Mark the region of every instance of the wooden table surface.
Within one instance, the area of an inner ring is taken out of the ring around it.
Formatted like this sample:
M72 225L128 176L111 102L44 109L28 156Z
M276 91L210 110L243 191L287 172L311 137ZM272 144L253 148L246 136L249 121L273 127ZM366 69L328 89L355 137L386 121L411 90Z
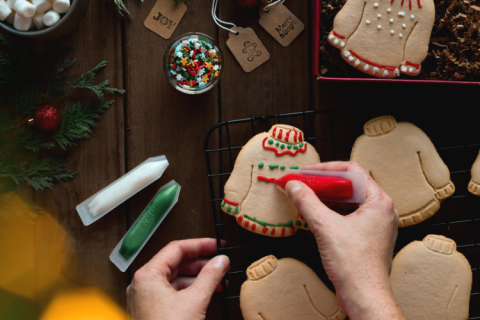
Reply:
M305 24L305 31L288 47L282 47L259 26L257 9L244 9L228 0L219 1L219 18L233 22L240 26L253 28L271 54L269 61L249 74L244 73L225 44L229 34L215 25L210 14L212 1L200 0L186 0L188 11L170 40L165 40L144 27L143 23L156 0L127 0L126 3L134 19L118 17L113 1L97 0L91 2L87 14L80 25L73 32L58 40L45 42L54 46L74 45L76 49L72 55L78 62L68 73L74 77L88 70L102 60L108 60L108 66L100 72L98 81L110 78L111 86L127 89L125 96L115 95L116 102L99 121L90 138L69 149L70 161L67 168L79 172L72 181L58 185L52 190L36 193L35 198L48 213L38 218L35 225L36 269L45 272L57 263L56 257L61 254L63 261L58 271L65 284L77 286L94 286L100 288L122 307L126 304L125 290L135 271L170 241L179 239L215 236L211 211L203 143L207 131L219 121L315 109L348 106L384 109L386 114L395 108L414 108L415 112L430 113L433 121L437 113L450 111L452 107L470 104L478 98L474 87L394 84L319 83L311 75L311 15L312 1L304 0L286 1L285 5ZM193 96L180 93L168 83L163 70L163 54L170 41L181 34L193 31L205 33L217 40L224 53L225 70L218 86L205 94ZM127 272L121 273L108 259L111 251L143 209L159 187L174 178L182 187L181 199L145 247ZM148 158L165 154L170 164L163 177L92 225L84 227L74 207ZM208 313L208 319L220 319L219 297L215 295ZM48 303L50 294L37 295L39 314Z

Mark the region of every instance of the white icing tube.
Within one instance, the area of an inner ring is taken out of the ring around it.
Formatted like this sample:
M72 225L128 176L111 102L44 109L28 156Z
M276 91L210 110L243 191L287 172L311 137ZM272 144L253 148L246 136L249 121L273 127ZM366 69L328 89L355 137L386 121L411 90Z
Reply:
M108 187L97 195L88 206L89 211L94 217L110 210L130 197L138 191L154 181L160 173L164 171L168 164L167 160L166 161L152 162L146 163L137 168L126 176Z
M38 29L39 30L44 28L45 26L43 22L43 18L45 14L43 13L36 13L32 19L32 20L35 25L36 29Z
M12 10L7 4L4 0L1 0L0 3L0 21L2 21L6 20L8 16L12 13Z
M47 11L52 7L51 3L47 0L32 0L33 5L36 7L36 12L39 13L43 13Z
M14 24L13 24L16 29L20 31L25 31L29 30L31 23L32 18L26 18L16 13L15 16L14 20Z
M69 10L70 6L70 1L68 0L57 0L53 1L53 8L56 12L61 13L65 13Z
M45 13L45 14L43 18L43 24L44 22L45 26L50 27L54 25L60 20L60 14L52 10Z
M14 9L17 14L25 18L31 18L35 15L36 10L35 6L31 3L25 0L18 0L15 2Z

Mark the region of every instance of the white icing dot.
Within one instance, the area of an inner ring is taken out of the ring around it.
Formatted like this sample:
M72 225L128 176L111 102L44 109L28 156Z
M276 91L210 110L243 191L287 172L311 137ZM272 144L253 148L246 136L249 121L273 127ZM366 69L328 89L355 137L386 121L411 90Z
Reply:
M388 76L388 72L386 69L383 74L383 78L384 77Z
M399 12L398 15L404 17L405 15L405 13L403 12Z
M380 30L381 29L381 25L378 25L377 28L378 29Z
M367 25L370 24L370 20L366 20L366 23Z
M409 72L412 73L413 73L414 69L413 71L413 68L409 68Z
M354 65L357 66L360 64L360 60L358 59L356 60Z
M406 66L402 66L401 69L402 72L407 72L407 67Z
M372 71L372 75L374 75L378 72L378 68L376 67L374 67Z
M334 41L334 45L337 45L339 41L340 40L336 39Z
M401 38L404 36L400 33L399 36Z
M343 40L340 45L342 48L345 46L345 42Z
M369 66L367 63L364 67L364 70L365 72L369 70Z
M332 40L334 37L334 35L331 35L327 38L330 40Z
M376 8L380 6L379 5L378 3L374 3L374 7Z
M411 19L414 19L414 15L411 15Z
M348 57L350 54L351 53L345 50L343 53L344 57Z
M378 14L377 17L380 18L381 18L381 14Z
M351 55L348 59L350 62L354 60L354 57L352 56Z
M402 27L405 28L406 28L406 24L403 24Z
M400 74L398 69L396 68L394 72L394 76L399 76Z
M391 12L391 8L388 8L387 11L388 12L390 13Z
M391 19L389 20L391 24L392 23L394 22L394 19Z
M396 31L392 30L389 32L393 35L395 32Z

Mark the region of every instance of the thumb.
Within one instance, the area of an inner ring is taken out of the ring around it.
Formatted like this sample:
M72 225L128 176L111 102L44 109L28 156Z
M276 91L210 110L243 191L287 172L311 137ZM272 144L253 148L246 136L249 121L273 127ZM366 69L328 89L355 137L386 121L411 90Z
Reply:
M193 291L194 298L200 300L201 307L207 308L213 294L227 271L229 267L230 261L228 257L224 255L219 255L210 260L202 269L198 275L192 286L188 289Z
M302 182L296 180L287 182L285 189L290 199L294 204L298 211L307 222L315 236L317 236L316 232L321 232L321 230L325 224L330 218L332 213L336 213L325 206L310 188Z

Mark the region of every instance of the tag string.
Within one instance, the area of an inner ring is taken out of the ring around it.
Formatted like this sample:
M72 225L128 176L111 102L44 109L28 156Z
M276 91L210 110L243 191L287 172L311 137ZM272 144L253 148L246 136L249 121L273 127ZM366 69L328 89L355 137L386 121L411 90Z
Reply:
M230 28L228 28L222 25L222 24L231 26L236 27L236 25L232 23L223 21L218 18L216 14L218 2L218 0L213 0L212 7L212 16L214 21L219 27L224 29L237 35L240 33L238 31L234 31Z
M264 12L269 12L269 9L268 8L275 5L279 3L282 3L286 0L278 0L272 3L267 5L263 8Z

